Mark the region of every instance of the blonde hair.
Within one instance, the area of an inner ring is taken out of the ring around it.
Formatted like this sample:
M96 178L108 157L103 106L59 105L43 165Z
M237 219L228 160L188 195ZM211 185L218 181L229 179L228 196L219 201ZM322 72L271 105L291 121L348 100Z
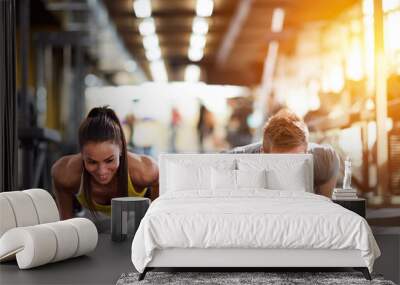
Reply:
M277 147L283 149L288 149L302 145L307 145L308 143L309 132L307 127L303 120L298 116L294 113L288 109L283 109L271 117L266 123L264 127L263 140L263 148L265 152L270 152L272 147Z

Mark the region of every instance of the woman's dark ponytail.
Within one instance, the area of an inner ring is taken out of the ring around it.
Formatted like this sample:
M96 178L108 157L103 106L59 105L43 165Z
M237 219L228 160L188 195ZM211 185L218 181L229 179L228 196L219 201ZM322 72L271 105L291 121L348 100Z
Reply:
M119 145L121 149L120 162L116 175L117 175L117 184L118 197L124 197L128 195L128 162L126 142L122 126L117 116L113 110L107 106L102 107L97 107L92 109L82 123L79 129L79 143L81 150L86 143L91 142L99 143L109 141ZM96 215L92 198L92 192L90 182L90 175L87 170L83 167L83 188L88 207L92 214Z

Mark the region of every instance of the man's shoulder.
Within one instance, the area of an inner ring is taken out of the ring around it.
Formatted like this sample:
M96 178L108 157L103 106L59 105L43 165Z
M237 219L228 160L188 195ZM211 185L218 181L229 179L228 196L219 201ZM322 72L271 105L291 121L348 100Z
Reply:
M237 154L242 153L249 153L247 154L256 153L260 153L262 144L261 142L258 142L250 144L247 145L234 148L226 152L227 153Z
M314 155L321 156L336 157L336 152L332 146L328 144L321 144L313 143L309 143L308 145L307 152Z
M323 144L309 143L308 148L308 153L311 153L313 155L314 167L314 179L317 185L322 184L329 180L331 177L337 176L339 169L339 157L338 155L332 146L327 144Z

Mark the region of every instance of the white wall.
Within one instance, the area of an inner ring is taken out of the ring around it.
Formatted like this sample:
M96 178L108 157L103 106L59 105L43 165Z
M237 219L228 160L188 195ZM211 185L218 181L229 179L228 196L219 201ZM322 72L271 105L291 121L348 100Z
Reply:
M196 126L198 118L199 105L201 101L211 112L213 112L217 122L220 126L224 125L229 114L226 99L245 95L249 92L247 88L232 86L227 86L207 85L203 83L195 83L175 82L173 83L146 83L135 86L103 87L91 87L86 89L86 113L94 107L108 105L115 110L120 119L123 120L127 114L132 113L139 119L148 118L154 119L157 124L157 133L154 140L154 145L158 152L163 152L168 151L169 133L169 127L171 115L171 108L175 106L181 115L182 119L182 123L178 131L177 143L177 147L180 152L194 152L198 151Z

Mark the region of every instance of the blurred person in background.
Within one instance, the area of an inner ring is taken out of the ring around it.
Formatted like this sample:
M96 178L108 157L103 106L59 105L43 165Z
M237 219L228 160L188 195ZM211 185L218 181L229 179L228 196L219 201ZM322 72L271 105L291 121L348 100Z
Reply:
M263 141L235 148L227 152L230 153L300 153L309 153L313 155L314 173L314 189L315 193L331 197L332 191L336 185L339 168L339 157L333 148L328 145L321 145L308 142L309 132L307 127L303 120L290 110L283 109L268 119L264 127L263 137Z
M126 139L127 147L129 151L133 151L134 149L133 136L134 130L135 118L134 114L127 114L125 118L122 123L122 126L124 133Z
M199 147L199 151L200 153L204 153L206 149L210 148L209 147L205 147L207 146L205 145L210 143L205 141L213 140L213 134L215 126L215 120L213 115L202 103L200 106L198 123L197 124L197 130Z
M154 149L154 145L158 139L157 137L159 129L158 128L158 124L156 120L152 118L148 117L141 118L143 119L138 118L135 120L133 138L134 149L134 153L147 155L155 157Z
M171 131L170 138L170 152L175 153L177 152L176 145L176 141L178 129L181 123L182 119L180 113L176 107L172 107L171 112L170 131Z
M229 144L231 148L248 144L252 142L253 135L250 127L248 123L248 118L253 111L252 102L248 102L243 100L236 100L236 102L233 106L233 110L231 115L228 121L226 129L226 140Z
M148 197L154 200L158 195L158 167L152 158L135 154L127 151L125 137L119 120L113 110L107 107L98 107L92 109L79 127L79 139L80 153L62 157L53 164L51 173L61 219L68 219L74 217L73 202L74 196L85 210L82 216L92 219L100 231L105 231L109 230L112 198L129 196Z

